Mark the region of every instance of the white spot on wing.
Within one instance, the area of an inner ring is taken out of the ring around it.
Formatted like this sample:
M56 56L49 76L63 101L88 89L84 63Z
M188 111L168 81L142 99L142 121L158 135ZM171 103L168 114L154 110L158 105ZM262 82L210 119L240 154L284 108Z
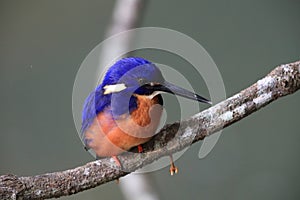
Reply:
M104 94L108 94L122 91L122 90L126 89L126 85L122 83L123 84L108 85L104 86L103 88L105 89Z

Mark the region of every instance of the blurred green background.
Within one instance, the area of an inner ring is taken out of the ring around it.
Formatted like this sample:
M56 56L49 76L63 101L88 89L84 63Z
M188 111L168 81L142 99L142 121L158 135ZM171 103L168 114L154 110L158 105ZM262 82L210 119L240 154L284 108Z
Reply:
M72 90L76 73L87 54L104 39L104 34L111 17L114 1L104 1L90 0L86 1L72 0L32 1L0 0L0 88L1 92L0 107L0 174L34 175L73 168L93 160L90 154L84 151L74 125L72 114ZM243 120L225 129L219 141L211 153L203 160L198 160L199 143L195 144L176 162L180 170L178 175L171 177L167 168L151 173L151 179L161 199L235 199L300 199L300 156L299 112L300 92L273 103ZM228 96L232 95L248 86L264 76L277 65L298 60L300 56L300 0L255 0L251 1L239 0L222 1L206 0L189 2L177 0L171 1L148 1L141 26L165 27L176 30L188 35L203 45L216 63L222 75ZM112 182L64 199L124 199L116 183ZM184 62L176 56L165 52L149 50L137 53L151 60L179 68Z

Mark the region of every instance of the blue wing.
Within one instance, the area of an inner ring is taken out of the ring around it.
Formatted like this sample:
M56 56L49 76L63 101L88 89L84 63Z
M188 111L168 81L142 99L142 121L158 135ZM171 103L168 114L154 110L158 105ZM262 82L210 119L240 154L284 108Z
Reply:
M101 89L99 90L100 85L95 91L91 92L85 101L82 112L82 121L81 134L81 138L86 146L86 142L84 137L84 133L89 126L90 126L97 115L99 113L104 110L104 108L108 106L110 103L110 95L104 95L102 90Z

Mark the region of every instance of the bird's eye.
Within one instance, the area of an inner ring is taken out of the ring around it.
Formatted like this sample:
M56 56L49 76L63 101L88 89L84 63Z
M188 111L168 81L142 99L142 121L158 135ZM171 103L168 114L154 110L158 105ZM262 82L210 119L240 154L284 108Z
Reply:
M138 81L140 85L142 85L146 84L147 80L143 78L139 78Z

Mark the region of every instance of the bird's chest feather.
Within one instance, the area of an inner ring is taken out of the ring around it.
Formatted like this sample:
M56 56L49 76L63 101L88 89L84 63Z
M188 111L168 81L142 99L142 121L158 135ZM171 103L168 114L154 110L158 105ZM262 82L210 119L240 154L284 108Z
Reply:
M137 95L137 102L138 106L130 115L126 114L121 115L114 119L111 113L109 108L98 114L89 128L85 132L85 138L88 142L88 147L92 148L96 153L99 157L117 155L133 147L146 142L154 135L157 128L159 124L162 111L162 107L160 104L161 96L150 99L145 96L141 96Z

